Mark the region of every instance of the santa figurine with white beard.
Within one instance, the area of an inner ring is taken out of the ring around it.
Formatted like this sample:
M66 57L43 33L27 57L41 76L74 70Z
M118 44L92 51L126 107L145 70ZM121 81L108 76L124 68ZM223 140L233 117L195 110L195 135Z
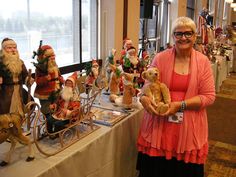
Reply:
M137 83L137 79L140 75L139 71L140 63L138 56L137 58L137 53L136 48L132 46L133 47L131 47L127 49L125 57L121 61L121 63L123 71L122 75L123 75L123 99L122 101L124 107L129 108L132 106L132 97L135 95L136 91L135 89L138 84Z
M133 47L133 43L131 39L127 38L126 37L123 41L123 49L121 50L120 63L121 63L125 56L126 56L127 52L129 49L129 48Z
M96 59L93 59L91 63L92 64L90 70L89 72L88 70L88 74L85 80L86 87L87 86L92 87L93 84L98 77L99 73L99 66Z
M49 98L51 94L58 92L62 89L62 85L64 84L64 80L56 63L55 59L55 55L54 51L52 47L48 45L44 45L40 46L36 54L38 57L37 59L38 63L33 63L36 67L35 74L36 88L34 94L35 97L39 99L41 107L41 111L47 118L50 114L50 110L49 107L51 103L51 101Z
M79 115L80 101L80 97L79 92L76 86L76 81L78 76L77 72L75 72L65 80L65 85L61 91L59 97L56 102L50 105L50 109L52 113L50 118L47 119L48 127L47 125L48 131L49 133L54 132L56 132L64 128L64 125L69 123L70 120L76 121Z
M24 117L23 99L22 92L23 94L23 84L28 84L32 85L34 81L33 78L29 79L28 74L28 72L24 63L20 58L19 55L16 42L12 39L8 38L4 38L2 42L2 48L0 52L0 60L1 68L0 83L0 114L14 113L19 114L23 117ZM8 74L3 74L5 73L10 73Z

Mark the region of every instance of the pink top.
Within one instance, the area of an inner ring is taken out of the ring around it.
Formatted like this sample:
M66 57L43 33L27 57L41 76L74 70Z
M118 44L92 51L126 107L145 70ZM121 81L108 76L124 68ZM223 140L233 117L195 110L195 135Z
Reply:
M191 55L191 62L190 69L191 73L189 77L173 73L175 54L175 48L171 48L160 53L153 60L152 66L159 68L161 75L161 82L165 83L171 92L171 97L172 101L183 100L195 96L199 96L201 100L201 109L197 111L191 110L184 110L184 121L180 124L176 124L167 122L167 118L163 117L153 116L146 112L145 113L141 126L138 141L138 150L143 152L152 156L166 156L167 160L174 156L180 160L184 160L185 162L200 163L204 163L206 159L208 147L208 131L207 116L205 107L213 103L215 99L215 92L214 81L210 63L207 57L193 49ZM178 83L179 81L183 84Z

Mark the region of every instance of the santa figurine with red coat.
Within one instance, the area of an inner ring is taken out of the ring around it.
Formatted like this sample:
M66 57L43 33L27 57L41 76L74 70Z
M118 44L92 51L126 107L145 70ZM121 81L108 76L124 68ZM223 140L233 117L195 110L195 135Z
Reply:
M88 73L86 74L88 74L86 78L85 83L86 85L92 87L93 84L97 78L99 74L99 66L95 58L94 60L93 58L91 68L90 67L88 72L87 70Z
M49 133L54 132L56 132L64 128L64 125L69 123L71 119L71 121L75 121L79 118L80 98L79 92L76 86L77 75L78 76L77 72L75 72L65 80L65 85L61 91L59 96L56 102L50 105L50 109L52 113L49 119L47 119L47 124L48 122L47 128Z
M36 89L35 90L34 96L39 99L41 106L41 112L47 117L50 112L49 106L52 102L49 98L52 93L60 91L64 82L64 80L60 73L60 72L55 60L55 55L54 51L52 47L48 45L45 45L41 46L41 44L36 54L38 57L37 59L38 63L34 63L35 67L36 67L35 74Z

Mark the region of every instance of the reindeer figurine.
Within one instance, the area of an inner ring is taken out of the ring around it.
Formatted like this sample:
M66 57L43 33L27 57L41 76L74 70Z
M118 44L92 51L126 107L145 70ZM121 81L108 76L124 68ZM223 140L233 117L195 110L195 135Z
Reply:
M10 149L7 154L4 161L0 162L0 166L5 166L10 162L12 154L16 145L16 141L18 141L24 144L28 145L29 149L29 154L26 160L28 162L34 160L34 154L31 143L30 139L26 136L23 135L22 128L21 129L22 120L21 116L17 114L3 114L1 115L0 116L0 144L6 141L7 139L10 140L11 145Z

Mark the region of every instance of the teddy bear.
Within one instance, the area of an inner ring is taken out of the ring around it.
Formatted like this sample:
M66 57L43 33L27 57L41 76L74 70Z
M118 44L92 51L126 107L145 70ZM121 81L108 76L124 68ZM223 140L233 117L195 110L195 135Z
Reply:
M145 85L142 90L142 94L151 98L152 104L153 106L154 104L154 109L156 110L158 114L162 114L166 112L168 110L170 101L171 101L170 96L169 90L165 84L160 82L159 76L160 74L159 70L156 68L148 68L146 71L142 72L142 77L147 81L149 81Z

